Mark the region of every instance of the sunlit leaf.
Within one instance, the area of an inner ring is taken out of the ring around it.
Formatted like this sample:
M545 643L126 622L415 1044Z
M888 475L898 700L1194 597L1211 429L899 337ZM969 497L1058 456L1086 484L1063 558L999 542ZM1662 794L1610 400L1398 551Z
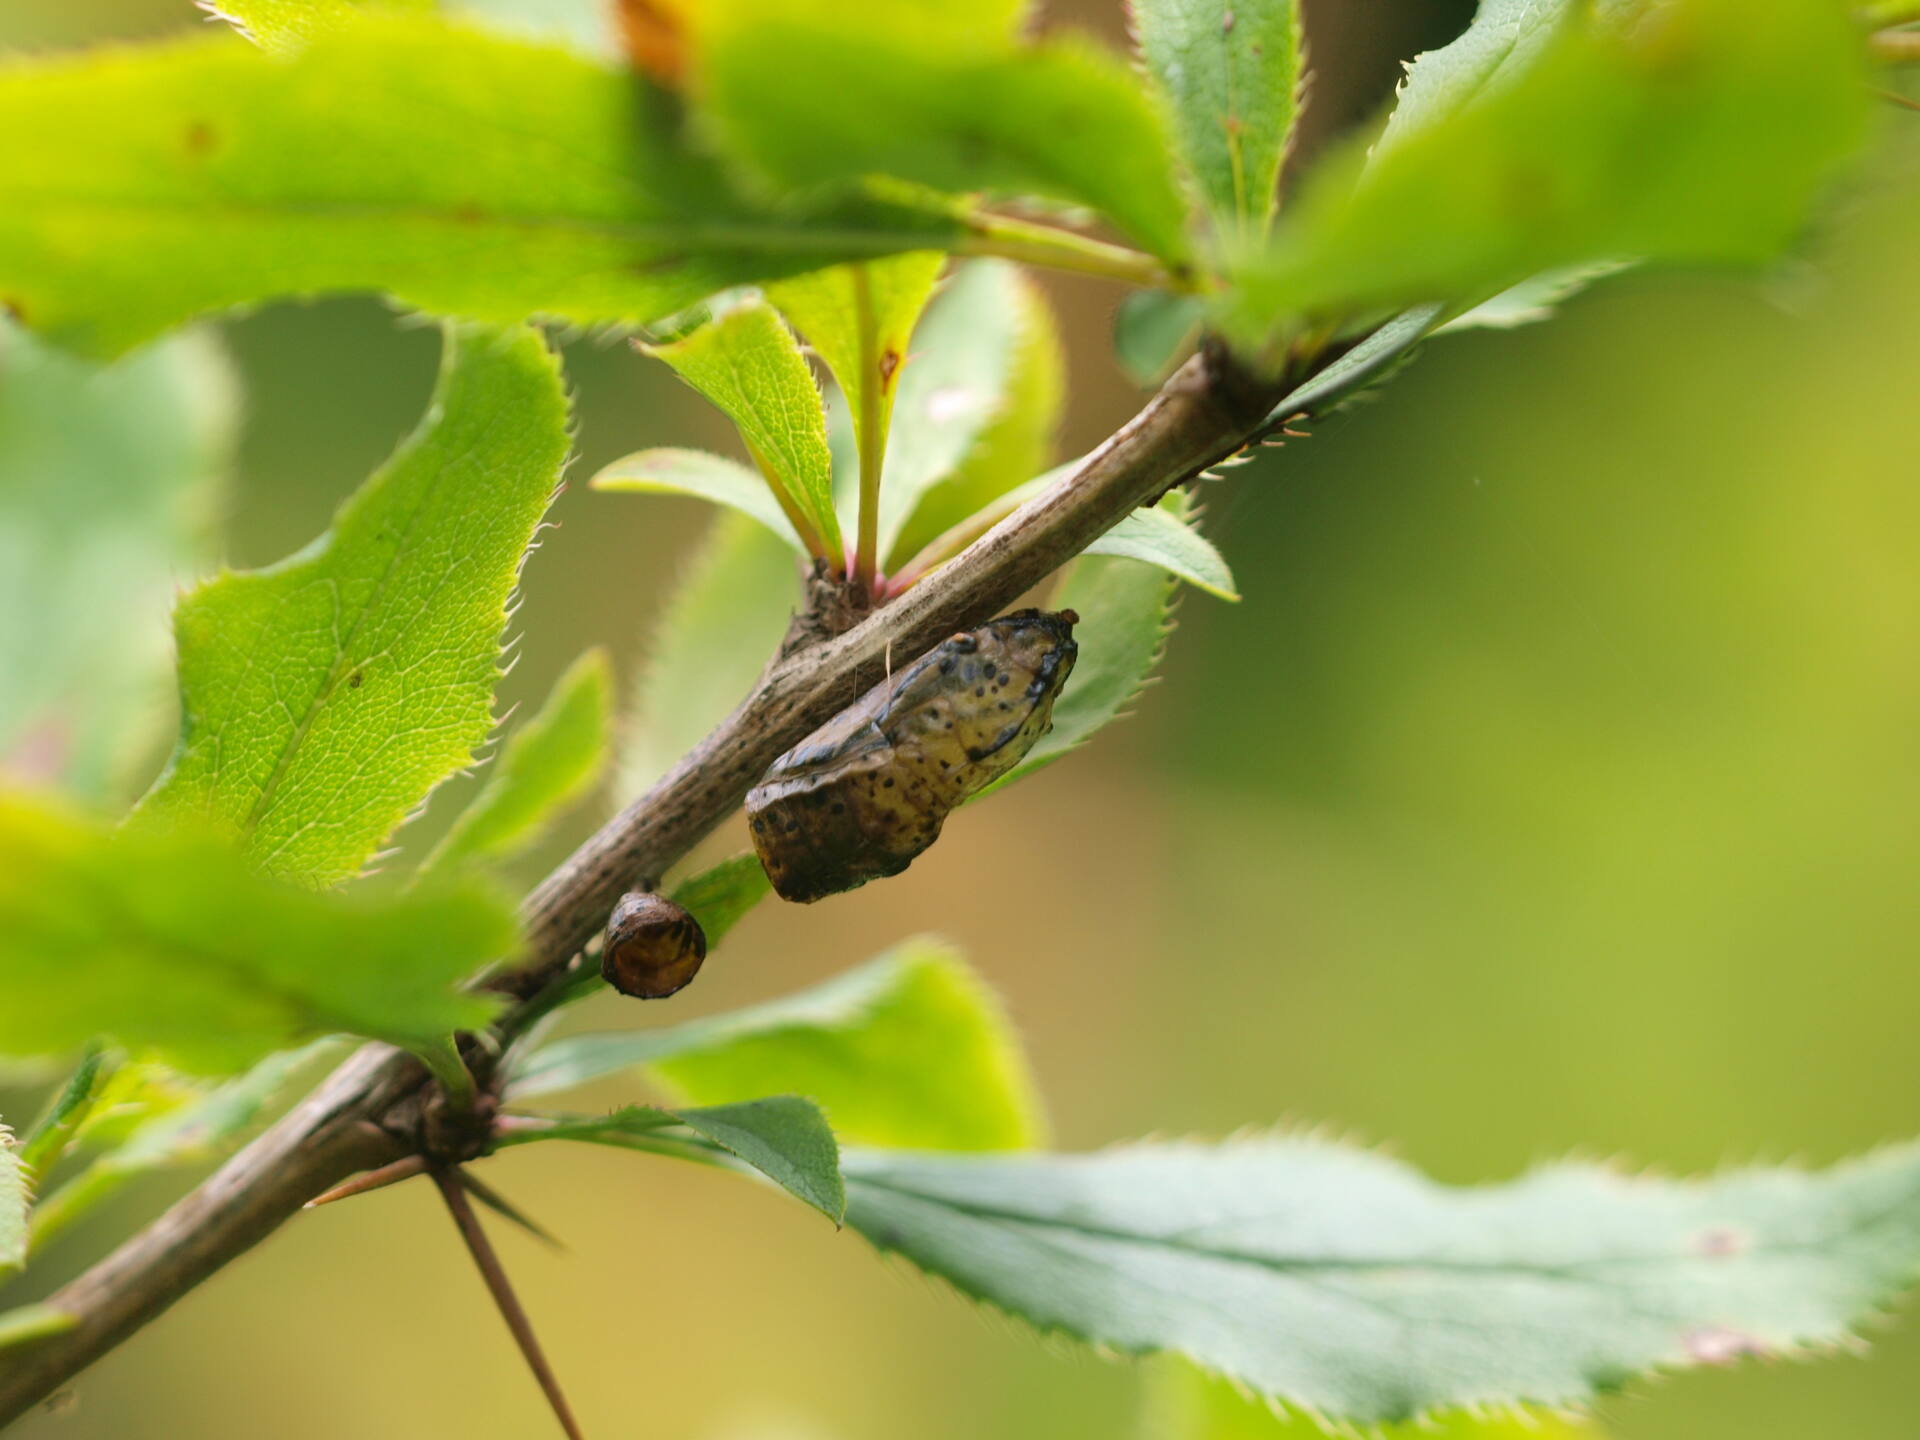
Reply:
M33 1242L37 1251L139 1174L214 1159L233 1148L295 1071L327 1050L331 1042L319 1041L302 1049L268 1055L244 1074L163 1110L132 1128L114 1148L92 1160L80 1172L45 1194L32 1219Z
M1182 492L1174 491L1155 507L1134 510L1082 553L1130 558L1151 564L1223 600L1236 601L1240 598L1225 560L1187 516L1188 502Z
M1920 1150L1907 1146L1821 1172L1745 1169L1694 1182L1635 1179L1598 1167L1561 1164L1502 1187L1444 1188L1386 1156L1307 1139L1274 1138L1218 1144L1146 1143L1086 1156L943 1157L856 1150L843 1155L851 1226L963 1291L1034 1324L1120 1352L1177 1351L1262 1393L1337 1421L1370 1424L1471 1405L1582 1403L1655 1369L1726 1363L1840 1340L1907 1287L1920 1263Z
M831 372L845 396L857 446L870 446L872 455L884 457L896 397L909 356L908 343L946 257L939 252L924 251L827 269L769 286L768 297L784 313Z
M777 1090L796 1090L820 1102L838 1134L850 1143L955 1150L1012 1149L1036 1144L1044 1125L1021 1048L996 1001L953 948L923 937L820 986L756 1007L663 1029L568 1037L532 1053L513 1075L508 1093L515 1101L572 1087L638 1065L686 1099L716 1104Z
M508 599L567 452L567 407L555 360L536 331L449 328L439 385L427 418L393 458L344 505L321 542L267 570L223 574L182 598L175 616L184 711L179 742L168 769L140 807L142 819L208 821L236 835L248 855L270 873L321 885L349 878L438 782L470 763L492 728L492 700Z
M275 297L347 290L384 290L428 311L507 323L537 313L589 324L653 322L725 287L810 270L843 259L950 245L957 226L926 211L861 200L821 213L771 209L736 193L710 157L689 146L676 105L622 70L563 51L422 18L366 16L285 55L269 54L230 34L0 64L0 133L35 140L0 147L0 304L69 345L115 353L197 314Z
M778 1095L718 1106L673 1108L629 1107L604 1116L556 1117L548 1127L515 1131L507 1144L561 1139L678 1153L667 1127L684 1126L840 1224L846 1206L837 1141L820 1109L810 1101L793 1095Z
M509 736L485 783L421 867L421 874L506 858L525 848L559 813L588 792L601 776L608 754L612 680L609 656L597 647L584 653L557 681L543 708Z
M660 617L637 685L634 717L621 759L621 790L629 796L642 792L740 703L780 646L799 598L798 573L789 547L760 525L736 514L721 516Z
M437 0L195 0L200 7L216 17L230 22L242 33L272 51L294 50L312 39L372 13L432 13Z
M647 353L663 361L730 417L784 512L811 552L838 564L844 550L833 502L833 474L820 392L792 333L772 307L759 300L739 303L674 343L644 347Z
M227 845L203 835L152 825L112 833L20 796L0 796L0 932L7 936L6 1004L0 1006L0 1054L34 1058L69 1054L103 1034L199 1075L236 1072L271 1052L338 1030L407 1046L432 1044L453 1030L478 1028L495 1012L496 1001L452 988L488 964L512 956L518 939L512 913L490 895L471 890L381 900L318 894L261 876Z
M1241 293L1228 302L1227 320L1246 341L1300 317L1430 300L1469 302L1545 270L1620 257L1695 262L1755 262L1774 255L1805 223L1809 202L1861 139L1869 101L1858 40L1842 7L1825 0L1781 0L1759 8L1740 0L1625 0L1605 6L1504 0L1488 6L1462 39L1415 62L1397 115L1364 165L1358 152L1322 165L1267 247L1236 267Z
M590 481L591 488L615 493L682 494L725 506L753 518L804 556L807 549L761 475L736 461L705 452L672 448L657 448L630 454L603 467Z
M1185 209L1168 166L1166 130L1155 107L1122 61L1090 45L1063 38L1040 45L1024 45L969 23L963 6L889 9L886 25L834 0L714 0L702 22L696 76L708 118L731 153L762 177L789 188L847 184L876 173L950 192L1027 193L1096 209L1153 254L1177 261L1186 254Z
M915 359L904 384L881 505L881 550L891 568L899 568L928 543L1035 475L1048 464L1065 394L1065 358L1051 311L1034 284L1005 262L975 262L961 269L914 338Z
M1132 0L1133 27L1148 74L1172 118L1179 157L1217 227L1231 234L1261 233L1277 201L1279 169L1293 114L1298 67L1295 0Z
M1319 1417L1290 1412L1228 1380L1208 1374L1189 1363L1168 1356L1150 1368L1147 1418L1139 1440L1321 1440L1328 1432ZM1600 1426L1533 1410L1492 1415L1453 1411L1424 1416L1417 1422L1370 1427L1372 1440L1605 1440Z
M92 801L125 802L135 762L146 761L172 718L168 682L172 658L163 620L180 578L202 567L219 484L233 457L235 385L223 354L209 334L196 332L171 339L108 368L60 355L0 318L0 676L0 770L31 784L55 783Z

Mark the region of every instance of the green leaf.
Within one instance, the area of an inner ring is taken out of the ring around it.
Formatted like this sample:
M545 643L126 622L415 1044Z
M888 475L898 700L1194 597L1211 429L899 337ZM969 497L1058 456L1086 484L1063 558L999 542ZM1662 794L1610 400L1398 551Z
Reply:
M908 360L908 343L946 257L940 251L909 253L874 262L836 267L772 285L767 293L833 374L846 398L858 450L871 458L863 469L879 474L878 458L887 455L889 430L901 374Z
M1125 297L1115 314L1114 346L1116 359L1127 376L1143 388L1157 386L1184 356L1198 334L1206 313L1206 302L1199 297L1154 290L1136 290Z
M18 1147L19 1162L32 1174L43 1175L59 1161L87 1121L96 1104L105 1080L110 1080L117 1072L111 1068L105 1052L96 1046L89 1050L48 1104L46 1109Z
M235 1079L167 1105L131 1129L112 1150L92 1160L83 1170L46 1195L33 1216L32 1237L38 1251L138 1175L156 1170L193 1164L228 1153L295 1072L332 1048L332 1041L322 1040L301 1049L271 1054ZM120 1074L142 1067L125 1067Z
M1293 0L1132 0L1134 29L1149 77L1172 118L1178 156L1219 232L1252 236L1263 232L1277 202L1280 165L1292 119L1299 63Z
M506 324L537 313L586 324L652 322L728 286L793 274L845 259L950 245L958 228L952 219L866 200L821 211L772 210L735 192L709 157L687 146L678 106L615 66L429 19L367 16L288 55L269 55L230 35L21 61L0 66L0 134L36 136L35 144L0 146L0 298L34 326L73 346L115 353L197 314L281 296L352 290L385 290L424 310Z
M548 1127L517 1130L502 1141L510 1145L562 1138L686 1156L663 1129L679 1124L765 1176L839 1224L845 1212L845 1195L839 1168L839 1149L833 1133L816 1104L796 1096L780 1095L720 1106L680 1108L630 1107L603 1117L561 1117Z
M202 9L233 24L239 32L272 51L289 51L370 12L431 13L437 0L196 0Z
M788 1094L717 1106L677 1109L672 1112L681 1122L762 1173L839 1225L844 1217L846 1202L837 1141L820 1109L810 1101Z
M674 889L670 898L693 915L704 933L710 951L718 946L727 933L771 891L771 883L755 854L749 852L729 858L684 881Z
M469 764L492 728L492 698L508 598L567 454L567 408L556 361L536 331L449 327L435 399L419 430L339 511L333 529L315 545L267 570L224 574L185 596L174 615L184 704L180 739L169 766L137 812L145 821L187 817L225 829L269 873L323 886L350 877L439 781Z
M1209 1375L1192 1364L1169 1357L1151 1366L1146 1421L1139 1440L1322 1440L1328 1432L1320 1418L1286 1412L1226 1379ZM1448 1412L1427 1416L1415 1423L1369 1427L1373 1440L1604 1440L1598 1426L1531 1410L1520 1413L1495 1415Z
M906 373L882 497L879 539L890 569L899 569L931 542L1033 476L1048 462L1065 395L1064 356L1052 313L1037 288L1010 263L979 260L961 268L915 336L915 360Z
M739 704L781 645L799 597L796 568L788 547L759 525L735 514L720 517L659 620L650 655L640 674L629 738L621 757L621 791L628 796L641 794Z
M0 1123L0 1280L25 1265L27 1254L27 1218L32 1199L29 1172L21 1160L10 1131Z
M532 1053L513 1075L508 1095L517 1100L565 1089L642 1064L654 1078L689 1100L717 1104L775 1090L802 1091L824 1106L838 1134L851 1143L952 1150L1014 1149L1036 1144L1044 1126L1024 1055L995 999L951 946L920 937L820 986L759 1006L659 1030L569 1037Z
M32 783L52 783L92 801L124 803L134 766L146 760L170 721L171 648L158 618L170 606L178 578L201 568L221 480L231 463L236 433L236 391L224 355L210 334L197 332L173 338L107 369L62 356L0 318L0 676L0 770Z
M1511 329L1551 319L1561 303L1586 289L1592 283L1632 267L1628 262L1601 261L1550 271L1532 276L1436 328L1437 335L1479 328Z
M1163 653L1171 627L1176 584L1156 562L1118 555L1094 556L1090 553L1075 561L1052 600L1056 608L1072 608L1081 618L1074 630L1080 651L1073 673L1054 708L1052 728L1014 769L980 793L985 795L1031 774L1082 745L1119 716L1147 684Z
M1241 294L1228 302L1225 320L1242 341L1258 340L1283 321L1428 300L1470 302L1541 271L1620 257L1687 262L1756 262L1774 255L1804 225L1809 203L1861 139L1870 102L1857 39L1842 8L1826 0L1782 0L1759 8L1738 0L1622 0L1604 7L1506 0L1490 7L1460 41L1415 62L1401 107L1368 163L1355 151L1320 168L1267 247L1234 266Z
M798 344L779 314L762 300L751 300L738 304L674 343L643 347L646 353L663 361L731 418L785 515L810 552L839 566L844 550L833 502L833 479L822 398Z
M681 494L718 504L750 516L805 557L807 548L787 518L763 476L738 462L705 452L673 448L658 448L637 452L610 463L591 478L590 488L615 493Z
M940 6L889 11L884 27L859 10L825 0L726 0L703 11L695 73L708 118L725 146L762 178L788 188L847 185L877 174L949 192L1027 194L1094 208L1155 255L1179 263L1186 254L1185 209L1166 162L1167 137L1159 112L1126 67L1107 52L1068 39L1028 46L938 13Z
M1156 507L1134 510L1082 553L1129 558L1152 564L1214 596L1234 603L1240 599L1225 559L1187 517L1188 502L1184 492L1170 491Z
M31 1304L0 1312L0 1350L38 1340L70 1330L79 1323L78 1317L48 1304Z
M941 1157L851 1151L843 1157L851 1224L876 1243L1031 1324L1121 1352L1176 1351L1278 1400L1341 1422L1407 1421L1434 1409L1519 1403L1578 1405L1654 1369L1727 1362L1838 1341L1908 1286L1920 1262L1920 1148L1904 1146L1818 1174L1753 1168L1694 1182L1633 1179L1592 1165L1558 1165L1506 1185L1455 1191L1383 1156L1310 1139L1270 1138L1222 1144L1154 1143L1074 1157Z
M612 675L607 651L597 648L584 652L558 680L542 709L509 737L486 783L419 869L422 874L502 859L518 852L543 831L556 814L588 792L599 779L608 755Z
M8 936L7 1004L0 1007L0 1054L24 1057L62 1056L105 1034L196 1074L241 1070L272 1051L338 1030L409 1046L425 1046L454 1030L480 1028L497 1008L494 998L456 993L453 987L485 965L509 957L518 943L512 913L488 894L473 890L385 899L318 894L264 877L219 839L169 827L134 827L111 834L54 809L0 793L0 932Z

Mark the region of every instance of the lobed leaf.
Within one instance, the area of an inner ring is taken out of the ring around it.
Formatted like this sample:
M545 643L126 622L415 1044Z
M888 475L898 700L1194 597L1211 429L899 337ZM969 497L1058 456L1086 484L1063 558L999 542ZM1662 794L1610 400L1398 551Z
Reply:
M719 1103L777 1090L801 1091L821 1103L838 1134L852 1143L950 1150L1014 1149L1036 1144L1044 1126L1024 1056L996 1001L955 950L941 942L920 937L820 986L762 1005L659 1030L573 1036L540 1048L518 1064L507 1091L515 1101L573 1087L635 1066L647 1066L650 1077L693 1102Z
M709 501L749 516L805 556L806 548L761 474L735 461L705 452L673 448L657 448L631 454L604 466L590 481L591 488L614 493L679 494Z
M564 1139L685 1155L667 1129L681 1125L771 1180L839 1224L845 1212L845 1195L839 1168L839 1149L833 1133L816 1104L796 1096L780 1095L725 1105L668 1109L642 1106L629 1107L604 1116L559 1117L546 1127L515 1130L502 1143L515 1144Z
M508 324L535 313L587 324L652 322L726 287L815 269L838 260L949 245L956 223L918 208L858 200L828 210L770 207L737 194L709 158L687 145L678 104L625 71L564 51L422 18L367 15L287 54L267 54L232 36L208 36L113 51L11 61L0 66L0 133L36 138L0 149L0 302L67 345L113 354L197 314L289 295L378 289L428 311Z
M1159 258L1178 263L1186 257L1185 209L1166 163L1166 132L1160 114L1122 63L1090 45L1064 40L1025 46L964 14L967 7L918 6L890 11L883 27L857 9L824 0L715 0L702 16L694 73L707 120L724 146L759 177L786 189L852 185L876 174L943 191L1033 195L1094 208Z
M1300 62L1294 0L1132 0L1133 28L1151 83L1171 116L1176 153L1217 231L1232 236L1256 236L1264 231L1277 203L1280 166L1293 116Z
M8 936L8 1001L0 1010L0 1054L33 1058L68 1054L104 1034L196 1074L229 1073L249 1066L270 1052L339 1030L404 1046L427 1046L454 1030L480 1028L495 1011L497 1000L453 989L480 968L511 955L518 941L512 913L490 895L470 889L381 900L318 894L262 876L222 840L162 825L129 828L113 834L23 797L0 795L0 931Z
M641 347L665 363L733 420L747 448L791 526L810 552L839 565L845 551L834 506L832 465L821 395L793 334L771 306L758 299L741 302L674 343Z
M1785 0L1757 8L1737 0L1625 0L1605 6L1504 0L1487 8L1462 39L1415 62L1399 111L1368 162L1356 150L1319 168L1272 242L1233 266L1239 293L1227 302L1222 319L1244 343L1300 318L1433 300L1468 303L1543 270L1622 257L1691 262L1756 262L1774 255L1803 225L1809 203L1860 141L1869 104L1858 41L1842 9L1825 0Z
M719 517L700 552L662 613L635 695L635 717L621 759L621 789L626 796L642 793L739 703L779 648L798 600L797 574L789 549L759 525L735 514Z
M1065 357L1052 313L1036 286L1006 261L977 261L961 267L915 337L916 361L908 370L882 492L879 545L890 569L901 568L928 543L981 511L1041 470L1049 459L1065 396Z
M1148 1143L1093 1155L964 1157L856 1151L843 1155L852 1227L968 1294L1050 1330L1121 1352L1177 1351L1264 1394L1328 1419L1362 1424L1408 1421L1435 1409L1516 1404L1577 1405L1651 1370L1724 1363L1839 1341L1909 1284L1920 1265L1920 1149L1908 1145L1818 1173L1753 1168L1692 1182L1635 1179L1589 1165L1558 1165L1505 1185L1461 1190L1439 1185L1386 1156L1307 1139L1269 1138L1220 1144Z
M222 574L182 598L175 615L182 697L181 736L168 767L136 812L146 822L186 819L231 833L257 865L273 874L320 886L349 878L435 785L470 762L492 727L491 705L508 600L567 453L567 408L555 358L535 331L449 327L435 399L419 430L339 511L333 529L315 545L268 570Z
M508 738L485 784L420 867L420 875L502 859L517 853L539 835L559 812L586 794L599 780L608 756L612 681L610 660L605 649L594 648L581 655L556 683L542 709Z
M219 344L204 331L178 336L107 368L55 352L0 318L0 676L0 770L27 784L52 784L93 801L119 804L170 721L171 650L162 621L180 575L202 568L220 484L233 459L237 412L235 382Z

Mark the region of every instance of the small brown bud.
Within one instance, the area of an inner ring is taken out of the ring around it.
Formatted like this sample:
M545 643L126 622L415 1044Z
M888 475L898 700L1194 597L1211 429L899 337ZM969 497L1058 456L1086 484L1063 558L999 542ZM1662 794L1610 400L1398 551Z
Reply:
M667 998L692 981L706 956L707 944L703 930L691 912L660 895L636 890L621 897L609 919L601 967L604 978L621 993L643 999Z

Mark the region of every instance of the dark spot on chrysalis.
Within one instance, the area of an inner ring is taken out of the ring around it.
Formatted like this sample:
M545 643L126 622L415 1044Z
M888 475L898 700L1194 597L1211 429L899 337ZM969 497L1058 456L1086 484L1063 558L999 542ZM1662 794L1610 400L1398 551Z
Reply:
M186 151L192 156L205 156L214 149L218 136L214 127L206 121L196 120L189 123L186 129L184 138Z

